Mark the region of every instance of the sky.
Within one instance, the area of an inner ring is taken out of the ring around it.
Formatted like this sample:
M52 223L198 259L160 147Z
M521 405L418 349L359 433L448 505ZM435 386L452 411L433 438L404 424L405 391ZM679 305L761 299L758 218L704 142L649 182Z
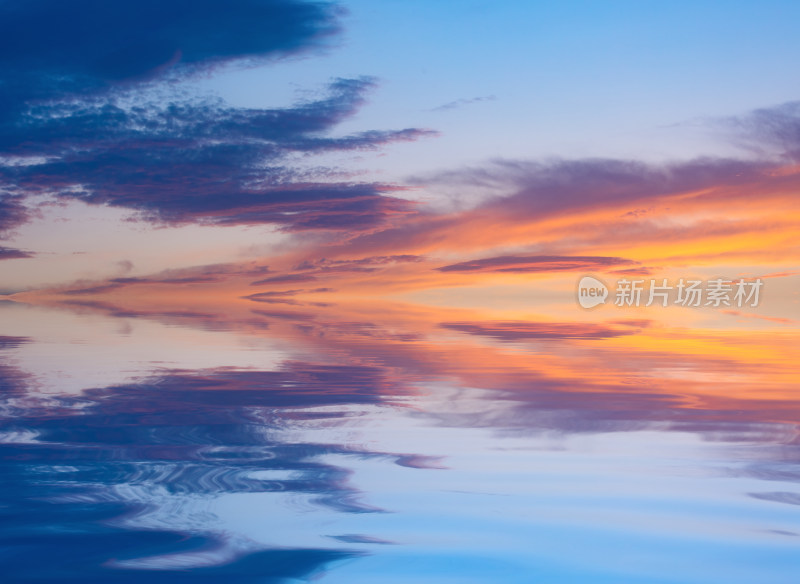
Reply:
M292 0L216 2L63 3L41 0L1 3L3 93L0 123L0 293L65 290L137 295L144 286L158 285L164 294L304 294L323 289L349 295L399 295L425 302L511 305L519 294L571 286L564 278L585 272L669 277L774 277L772 318L797 315L797 164L800 153L800 107L797 78L789 73L800 51L793 25L800 9L794 2L680 2L658 5L636 2L374 2L312 3ZM469 269L447 267L480 260ZM500 266L513 257L518 267Z
M800 305L800 43L800 3L793 0L596 1L478 0L0 0L0 461L9 480L0 481L0 543L12 551L7 572L12 580L138 582L144 568L153 582L294 581L326 576L328 582L557 581L562 582L795 582L800 521L798 456Z

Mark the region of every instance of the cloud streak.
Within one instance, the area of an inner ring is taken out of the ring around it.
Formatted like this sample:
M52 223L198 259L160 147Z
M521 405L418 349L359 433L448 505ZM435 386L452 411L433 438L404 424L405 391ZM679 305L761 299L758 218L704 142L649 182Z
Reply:
M436 269L442 272L505 272L528 273L570 271L603 270L612 267L636 264L636 262L622 258L612 257L553 256L499 256L463 262L444 266Z
M575 323L512 321L501 322L449 322L441 323L440 327L469 334L488 337L503 341L546 340L573 339L607 339L632 334L636 331L629 329L618 329L602 325L590 323Z
M0 232L20 224L28 219L20 202L29 196L43 194L132 210L147 221L170 224L258 225L277 224L288 230L370 230L394 215L411 212L413 205L391 194L395 186L330 180L328 170L300 170L287 161L292 156L375 149L392 142L415 140L434 133L425 129L371 130L331 137L332 128L356 112L375 83L372 78L332 79L324 95L283 108L239 108L217 99L183 96L170 89L174 83L226 64L262 62L315 48L338 29L333 5L284 0L234 0L230 2L123 2L111 3L81 0L67 4L50 0L4 3L0 7L0 71L4 81L0 110L0 174ZM77 28L61 26L65 21L76 23Z
M35 256L32 253L17 249L0 246L0 260L15 259L20 259L29 258Z
M29 194L49 194L93 204L120 207L139 212L143 219L170 224L195 223L226 225L280 224L291 230L358 230L371 228L391 216L412 211L413 203L385 194L391 187L375 184L321 182L283 163L288 155L377 148L389 142L413 140L430 133L424 130L372 131L336 138L323 135L362 105L364 92L375 84L370 79L339 79L330 84L327 97L283 109L236 109L217 101L154 103L150 102L129 107L113 102L69 104L28 120L24 142L18 145L46 161L39 164L0 166L0 178L8 189Z
M488 95L486 96L482 96L471 98L463 98L451 101L431 109L432 112L441 112L456 109L470 104L497 100L496 96L492 95Z

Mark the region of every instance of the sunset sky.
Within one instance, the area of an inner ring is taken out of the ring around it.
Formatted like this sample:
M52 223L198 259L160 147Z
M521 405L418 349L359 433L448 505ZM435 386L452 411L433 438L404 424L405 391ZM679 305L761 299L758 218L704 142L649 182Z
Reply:
M71 3L75 31L60 26L61 3L41 1L0 6L5 93L2 112L2 285L11 300L66 309L156 319L179 315L260 336L264 319L316 324L330 336L361 321L423 339L421 353L444 351L447 371L467 375L471 354L497 354L499 370L549 371L595 388L634 366L654 386L671 393L677 377L698 400L729 366L739 372L728 396L782 401L797 372L791 355L800 322L800 105L796 78L788 74L800 49L793 25L800 12L795 3L677 3L645 9L640 2L572 3L568 9L536 3L359 2L324 4L288 0L184 3ZM676 286L678 281L761 281L759 302L688 306L675 302L629 305L613 302L619 280ZM612 290L607 303L590 311L578 305L576 284L584 274L598 278ZM542 360L507 356L503 345L552 341L560 348ZM618 354L629 359L604 373ZM448 337L461 344L451 353Z
M322 289L353 295L396 295L428 302L457 287L462 293L447 302L491 303L493 296L571 287L580 273L653 277L773 277L764 290L774 301L762 309L771 318L797 317L800 121L797 78L790 73L800 50L795 28L800 9L794 2L679 2L656 6L635 2L549 4L526 2L350 2L327 4L281 1L194 2L70 3L73 29L61 26L62 2L37 1L0 6L0 47L4 72L0 148L1 292L62 289L134 295L157 280L164 294L308 293Z
M464 0L0 0L0 528L0 572L11 582L199 584L370 583L795 584L800 566L800 360L800 3L795 0L592 1ZM625 295L641 284L641 299Z

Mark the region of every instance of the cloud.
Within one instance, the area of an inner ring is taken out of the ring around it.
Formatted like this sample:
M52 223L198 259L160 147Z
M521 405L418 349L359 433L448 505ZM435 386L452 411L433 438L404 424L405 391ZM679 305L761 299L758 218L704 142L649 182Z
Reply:
M425 259L421 256L406 254L399 255L375 256L360 258L335 260L326 258L304 260L294 267L295 273L277 275L251 282L250 286L258 286L267 284L311 282L330 274L347 273L369 273L374 272L384 267L399 264L420 262ZM321 288L310 292L329 290ZM246 297L252 299L257 295L251 295Z
M118 306L104 301L88 300L70 300L59 303L61 307L80 314L93 313L100 313L119 318L156 318L168 324L179 324L198 323L205 330L223 330L227 325L221 323L216 320L216 315L210 312L205 312L167 308L145 311L132 308ZM67 296L71 295L67 292Z
M134 263L129 260L121 260L115 263L117 267L121 273L126 274L130 272L134 269Z
M218 101L144 103L130 107L113 101L72 103L44 108L40 117L27 118L17 146L45 159L41 164L0 166L0 180L9 188L29 194L47 194L138 211L143 219L173 224L194 223L225 225L281 224L292 230L366 230L399 213L412 212L414 203L384 194L393 188L384 185L314 180L313 171L299 171L283 163L288 155L375 148L392 141L413 140L430 133L424 130L372 131L336 138L323 135L362 104L364 92L375 84L369 79L338 79L330 84L327 97L282 109L236 109Z
M0 183L0 237L12 229L26 222L29 218L29 213L22 201L23 197L16 195L11 195L7 192L3 193L2 183ZM2 177L2 172L0 169L0 177Z
M512 249L539 255L620 256L636 260L624 269L636 269L638 274L650 274L678 255L686 262L730 251L736 237L756 237L767 230L772 238L786 237L786 242L776 243L786 257L794 253L789 234L792 214L775 211L794 209L799 176L796 170L767 159L699 158L687 161L659 164L627 160L589 158L572 160L494 160L481 165L438 172L409 178L415 185L439 196L463 195L478 201L470 208L442 212L427 208L383 228L353 238L342 245L340 254L375 253L457 253L463 256L500 256ZM448 268L453 272L471 269L467 265ZM686 249L693 249L693 257L686 256Z
M740 318L751 319L757 319L780 324L794 324L800 322L794 319L779 317L774 317L744 312L736 310L722 310L721 313Z
M614 266L636 264L636 262L618 257L588 256L500 256L467 261L435 268L442 272L508 272L525 273L567 271L602 270Z
M112 283L108 284L101 284L99 285L81 288L77 288L61 291L62 294L67 295L84 295L99 294L112 291L120 288L124 285L121 283Z
M336 291L331 288L316 288L311 290L303 289L299 289L272 291L258 293L242 296L241 298L257 302L279 304L286 304L300 306L312 305L313 306L328 306L328 304L312 303L300 302L293 297L306 293L326 293Z
M257 302L294 305L300 305L304 304L292 298L292 297L305 291L301 289L295 289L297 290L270 291L243 296L242 298Z
M345 543L368 544L388 545L395 544L393 542L370 536L359 534L343 534L345 535L331 536L327 536L329 537Z
M261 275L269 273L269 267L256 262L241 264L214 264L175 269L169 269L149 276L127 277L115 277L101 282L82 280L74 282L70 285L58 289L58 293L66 295L81 295L100 294L123 288L127 286L142 285L207 284L224 282L227 278L239 276L243 277Z
M653 275L655 268L644 267L638 267L623 269L615 270L611 270L607 273L625 276L646 276Z
M768 273L770 274L759 275L758 278L766 279L769 278L775 278L788 277L796 275L800 275L800 272L796 271L785 271L787 272Z
M0 232L28 219L20 202L30 195L43 194L129 209L145 220L170 224L196 223L224 225L278 224L289 230L369 230L395 214L411 212L414 204L390 195L396 187L378 184L332 181L330 169L299 169L286 161L293 156L378 148L390 142L415 140L434 133L425 129L370 130L342 136L330 136L332 129L364 104L364 93L375 85L373 78L333 79L324 95L283 108L238 108L216 99L182 95L172 83L231 62L263 62L320 46L323 40L338 29L335 5L292 0L160 1L119 2L35 0L0 4L0 177Z
M30 258L34 256L33 253L17 249L0 246L0 260L13 259L17 259Z
M762 493L748 493L751 497L762 500L793 505L800 505L800 494L789 492L766 492Z
M439 325L444 328L474 335L485 336L504 341L543 340L580 339L607 339L632 334L636 330L628 329L618 329L591 323L569 323L547 322L513 321L498 321L494 322L446 322Z
M486 96L482 96L471 98L463 98L452 101L433 108L428 111L436 112L447 111L475 103L489 101L493 101L497 99L495 95L490 95Z
M677 163L659 165L630 160L589 158L585 159L542 161L499 159L483 166L436 173L415 179L427 185L446 185L449 189L480 188L496 195L488 197L476 210L516 215L519 219L540 218L544 215L571 210L627 204L718 186L740 184L763 177L765 171L772 167L772 163L731 159L703 158Z
M134 277L118 277L110 279L109 284L117 286L139 284L189 284L212 283L224 281L228 276L251 276L269 273L269 267L257 262L251 262L246 264L213 264L177 269L169 269L150 276Z
M6 0L0 4L0 68L3 72L4 88L0 111L13 115L27 102L54 98L68 94L80 96L95 94L124 83L194 74L231 61L258 60L289 54L319 46L322 40L338 29L336 9L330 4L301 2L294 0L171 0L167 2L152 0L105 2L98 0L73 0L67 3L56 0Z
M282 283L305 282L318 280L315 276L308 274L288 274L284 275L275 276L252 282L250 285L254 286L258 285L278 283Z
M716 123L735 132L740 145L753 149L762 154L765 149L775 151L795 161L800 160L800 101L794 101L770 107L757 109L745 115L725 118Z
M377 267L395 263L410 263L423 261L424 257L412 254L399 254L397 255L375 256L353 259L337 260L325 258L303 261L294 268L298 270L344 271L352 270L357 271L367 270L371 271Z

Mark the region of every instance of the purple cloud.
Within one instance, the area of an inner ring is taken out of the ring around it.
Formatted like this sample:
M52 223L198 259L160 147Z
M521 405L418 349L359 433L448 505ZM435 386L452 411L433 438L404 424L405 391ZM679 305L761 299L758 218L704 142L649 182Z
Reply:
M765 177L764 172L773 167L773 163L730 159L701 158L667 165L658 165L628 160L590 158L544 162L519 160L495 160L481 167L452 170L412 179L424 184L445 186L449 188L481 188L502 193L485 201L476 208L489 212L505 214L527 220L558 212L650 200L655 197L699 190L715 186L740 184Z
M618 329L591 323L559 323L520 321L507 321L505 322L459 322L441 323L440 327L475 335L485 336L504 341L543 340L582 339L607 339L631 334L636 331L632 329Z
M18 226L26 222L29 218L29 214L22 202L23 197L16 195L12 195L5 193L0 188L0 238L5 233ZM2 170L0 166L0 178L2 175Z
M532 256L499 256L474 260L443 266L435 269L444 272L474 272L478 271L527 273L540 272L598 270L613 266L637 264L634 261L618 257L596 256Z
M374 271L380 266L396 263L403 263L420 262L424 260L423 256L408 254L402 254L398 255L372 256L356 259L334 260L323 258L315 260L307 260L294 267L297 270L340 271Z
M20 259L33 257L35 255L33 253L17 249L0 246L0 260L13 259Z
M91 203L137 210L147 220L177 224L190 222L224 225L280 224L291 230L321 229L358 231L371 228L394 214L412 212L414 204L383 193L390 188L375 184L314 181L313 172L300 172L282 163L289 154L376 148L391 141L413 140L430 133L424 130L371 131L333 139L323 135L356 110L374 81L367 79L339 79L330 84L328 97L282 109L236 109L219 102L175 102L164 104L146 103L132 108L110 103L82 102L44 109L41 115L25 120L26 132L17 148L43 160L40 164L0 166L0 182L9 189L30 194L47 193Z
M314 281L318 278L309 274L287 274L267 278L252 282L250 285L253 286L266 284L283 283L305 282L310 281Z
M771 107L757 109L745 115L722 119L721 124L726 130L733 130L736 134L739 143L747 148L756 150L761 155L765 149L775 150L794 161L800 160L800 101L794 101Z

